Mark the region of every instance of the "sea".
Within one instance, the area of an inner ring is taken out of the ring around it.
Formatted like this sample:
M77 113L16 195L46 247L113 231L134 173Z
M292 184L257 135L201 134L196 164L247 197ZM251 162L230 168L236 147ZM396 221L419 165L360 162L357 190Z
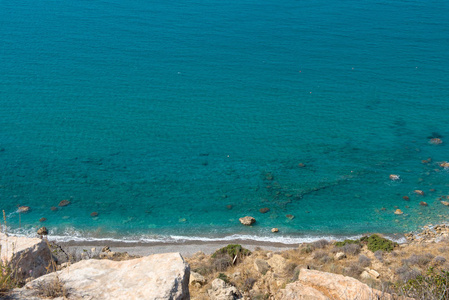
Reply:
M399 239L407 232L449 220L449 208L439 202L449 194L449 170L440 166L449 156L449 2L441 0L172 0L24 0L14 1L0 0L0 208L3 212L2 230L15 234L32 236L41 225L47 227L51 238L62 241L114 240L127 242L246 241L277 242L291 244L323 238L340 239L371 233L380 233ZM252 226L244 226L238 220L250 215L257 220ZM19 206L29 206L29 212L19 211ZM71 203L66 206L58 206L63 199ZM390 174L399 175L399 180L390 180ZM441 144L430 143L435 138L441 139Z

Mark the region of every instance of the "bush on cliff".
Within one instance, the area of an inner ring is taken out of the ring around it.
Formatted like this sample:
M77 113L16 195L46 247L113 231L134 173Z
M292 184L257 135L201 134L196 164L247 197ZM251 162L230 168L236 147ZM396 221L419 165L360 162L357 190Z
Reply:
M346 239L346 240L338 242L335 243L335 246L338 247L342 247L349 244L355 244L359 245L360 244L360 240L354 240Z
M371 235L371 236L362 238L361 241L366 241L368 249L374 253L375 252L379 250L383 250L384 251L389 252L393 251L394 247L399 245L398 244L394 242L379 236L379 235L375 234Z
M212 255L212 258L217 258L221 257L224 255L230 256L229 257L234 260L235 259L239 260L243 259L243 257L251 255L251 251L242 247L241 245L237 244L230 244L218 250Z
M445 270L436 271L434 268L429 268L426 274L417 276L417 277L408 281L405 285L400 288L405 295L417 299L449 299L449 271Z

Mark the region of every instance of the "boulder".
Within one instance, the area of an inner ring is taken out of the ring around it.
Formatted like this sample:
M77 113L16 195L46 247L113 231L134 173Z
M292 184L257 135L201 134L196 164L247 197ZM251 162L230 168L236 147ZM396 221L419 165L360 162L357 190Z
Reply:
M23 213L28 212L32 209L28 206L19 206L18 208L18 212Z
M63 200L61 201L60 201L58 205L61 207L62 207L66 206L70 204L70 201L68 200Z
M98 212L93 212L89 215L92 217L97 217L98 216Z
M285 258L278 254L274 254L268 261L268 263L272 268L275 273L281 274L285 271L287 264L287 262Z
M298 277L298 281L287 285L285 289L280 291L276 299L282 300L301 299L331 299L335 300L358 299L393 299L391 295L371 288L367 285L351 277L313 270L301 269Z
M265 207L258 210L260 211L258 212L263 213L267 213L270 209L267 207Z
M44 217L43 217L38 220L41 222L45 222L47 219Z
M68 291L68 299L149 299L159 300L166 299L190 299L188 287L190 270L188 265L179 253L166 253L164 254L157 254L121 262L106 260L96 260L92 259L80 261L63 270L46 275L30 282L20 289L15 289L12 293L12 299L38 299L38 291L40 287L55 281L56 275L63 284L64 289Z
M254 266L256 270L257 271L262 274L266 274L269 269L270 269L270 265L264 260L260 259L256 259L254 262Z
M390 174L389 176L390 180L396 181L400 180L400 176L395 174Z
M403 213L400 209L396 209L394 213L394 214L398 215L402 215Z
M361 273L360 278L367 280L371 279L371 277L369 273L365 270Z
M422 201L419 203L421 206L428 206L428 204L426 202Z
M208 290L208 294L211 300L233 300L238 299L240 298L240 294L236 287L233 286L228 284L224 281L222 279L216 278L212 283L212 288Z
M9 236L0 232L0 237L1 259L3 264L9 264L17 269L17 275L21 281L28 278L36 278L47 273L47 269L46 268L52 264L51 252L46 241L38 238L32 238Z
M346 258L346 254L343 252L339 252L335 254L335 259L337 260L341 260L345 258Z
M203 286L207 281L204 276L203 276L200 274L195 272L191 272L190 275L189 284L192 285L199 287Z
M283 300L332 300L327 297L323 293L312 287L305 285L298 281L291 283L286 285L285 289L279 290L274 299Z
M446 206L449 206L449 202L447 201L441 201L442 204Z
M38 229L37 234L41 236L44 235L48 235L48 231L46 227L40 227L42 228Z
M278 228L272 228L271 231L272 233L276 233L280 231L279 230Z
M254 218L250 216L244 216L246 217L239 218L239 221L244 225L249 226L256 222L255 218Z
M368 272L369 275L374 278L377 279L380 277L380 274L376 271L372 269L371 268Z
M421 190L414 190L414 194L415 193L419 195L424 196L425 193Z
M443 162L439 164L441 168L442 167L445 168L449 168L449 162Z
M443 143L443 141L439 138L433 138L429 140L430 145L431 144L438 145Z

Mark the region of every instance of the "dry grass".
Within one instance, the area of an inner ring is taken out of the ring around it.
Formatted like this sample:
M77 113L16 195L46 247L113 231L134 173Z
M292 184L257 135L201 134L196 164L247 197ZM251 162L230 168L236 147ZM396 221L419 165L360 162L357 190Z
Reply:
M36 290L38 295L47 298L67 297L68 295L67 291L65 288L63 283L57 275L55 275L52 279L45 281L38 281Z
M318 241L311 244L304 244L295 249L282 251L279 256L285 260L283 269L277 271L273 269L264 274L260 274L255 270L254 263L256 259L264 259L271 265L271 257L277 254L259 249L255 250L251 255L244 258L239 264L231 265L214 261L209 255L197 254L187 259L192 271L200 273L205 276L208 282L205 286L199 288L191 286L190 290L192 299L208 299L207 291L210 287L210 283L221 273L225 274L234 285L250 299L273 299L276 292L290 282L297 281L300 268L307 268L354 277L382 291L405 293L402 288L408 280L415 279L426 272L429 267L433 266L438 269L447 267L446 263L449 259L449 252L441 253L438 248L449 248L449 242L439 242L437 246L431 243L415 244L399 247L392 252L378 251L374 253L368 250L366 246L355 244L350 244L335 248L334 244ZM360 279L360 275L367 267L375 270L381 275L379 279ZM340 260L334 260L335 253L341 251L347 253L347 258Z

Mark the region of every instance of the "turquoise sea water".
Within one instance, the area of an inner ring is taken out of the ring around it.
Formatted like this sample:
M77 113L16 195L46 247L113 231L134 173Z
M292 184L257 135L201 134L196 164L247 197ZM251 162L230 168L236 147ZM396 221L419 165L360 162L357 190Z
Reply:
M42 217L48 218L44 223L57 238L110 238L132 240L226 239L242 237L263 240L290 242L317 237L355 235L368 232L400 233L449 219L449 208L440 204L438 196L449 195L449 171L439 167L438 162L449 160L449 3L445 1L354 1L305 0L265 1L242 0L236 1L197 0L175 1L111 0L0 1L0 207L6 213L9 230L24 234L34 232ZM237 218L252 215L258 222L252 227L241 226ZM72 204L54 211L49 208L68 198ZM31 212L17 214L18 205L31 206ZM442 137L443 145L428 144L431 137ZM391 182L389 174L400 174L401 182ZM393 215L396 205L405 213L400 216ZM277 236L270 232L272 226L281 229ZM413 194L416 189L425 191L425 197ZM265 206L271 210L263 215L259 210ZM432 162L424 165L421 161L432 157ZM420 201L428 202L428 207L418 205Z

